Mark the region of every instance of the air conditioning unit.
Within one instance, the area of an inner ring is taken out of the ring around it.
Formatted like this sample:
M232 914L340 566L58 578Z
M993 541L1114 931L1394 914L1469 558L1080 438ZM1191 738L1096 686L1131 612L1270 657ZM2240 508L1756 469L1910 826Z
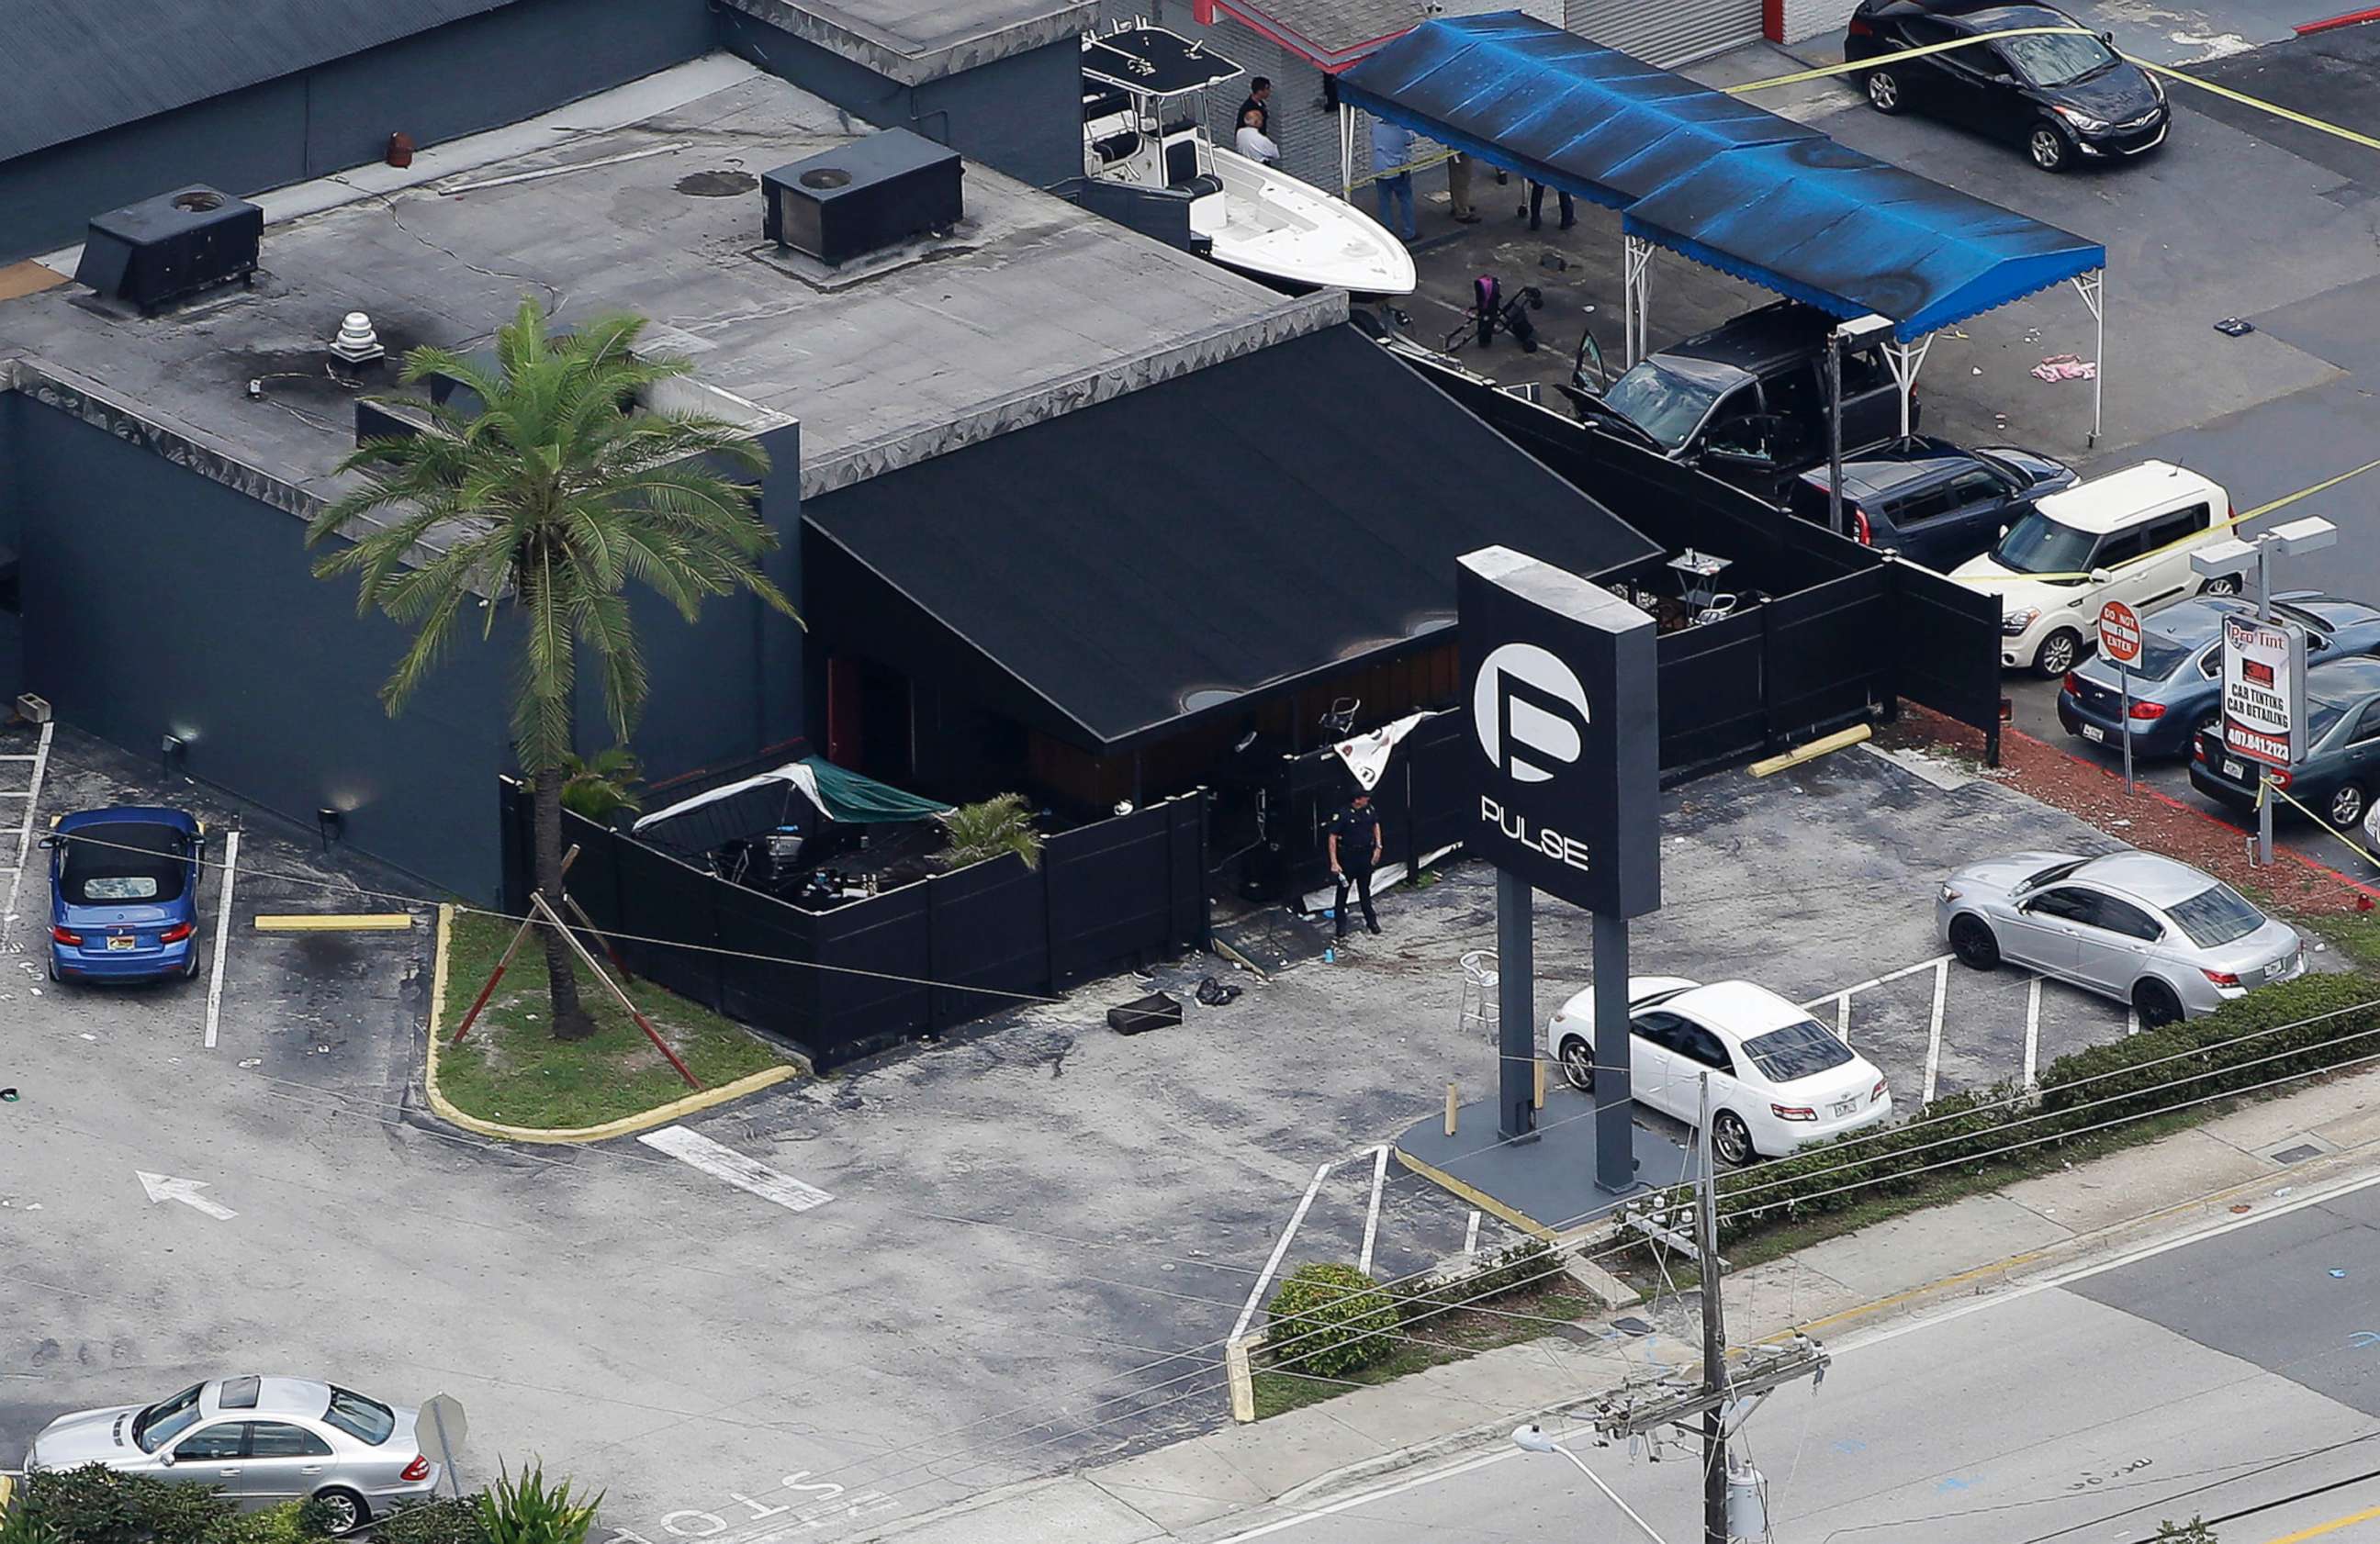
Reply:
M764 230L771 241L836 267L924 232L947 229L963 219L963 162L957 152L907 130L892 127L763 175Z
M103 296L129 301L146 312L179 297L252 274L258 264L264 215L260 206L202 186L192 186L91 218L75 278Z

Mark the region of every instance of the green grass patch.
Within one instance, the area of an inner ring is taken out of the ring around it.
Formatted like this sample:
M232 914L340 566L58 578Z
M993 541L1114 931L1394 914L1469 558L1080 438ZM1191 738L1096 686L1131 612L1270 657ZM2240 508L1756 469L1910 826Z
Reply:
M692 1092L634 1021L582 963L577 967L581 1000L600 1028L594 1036L572 1043L554 1040L543 956L534 937L526 942L462 1045L441 1044L439 1058L439 1089L457 1108L482 1119L529 1128L569 1129L639 1114ZM705 1087L716 1087L795 1059L748 1030L644 980L626 984L627 994ZM515 922L474 912L456 912L449 934L446 986L440 1021L442 1036L449 1039L511 939Z
M2287 919L2301 932L2313 932L2358 969L2380 976L2380 911L2370 912L2338 912L2293 915Z
M1258 1420L1343 1395L1354 1386L1375 1386L1415 1372L1466 1358L1489 1349L1542 1338L1554 1327L1546 1321L1576 1321L1605 1311L1590 1294L1564 1286L1539 1292L1524 1292L1498 1297L1489 1312L1467 1309L1433 1312L1402 1329L1391 1351L1366 1366L1328 1380L1259 1366L1252 1370L1256 1416Z

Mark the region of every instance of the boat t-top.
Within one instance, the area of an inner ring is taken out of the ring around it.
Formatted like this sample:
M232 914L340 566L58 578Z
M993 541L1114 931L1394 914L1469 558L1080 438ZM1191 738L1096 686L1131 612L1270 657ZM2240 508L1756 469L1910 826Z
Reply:
M1416 276L1411 254L1388 230L1341 199L1212 142L1200 117L1201 98L1209 87L1245 73L1243 67L1206 44L1143 23L1082 40L1085 171L1093 178L1188 197L1191 232L1209 242L1212 260L1293 291L1333 286L1366 296L1393 296L1413 293Z

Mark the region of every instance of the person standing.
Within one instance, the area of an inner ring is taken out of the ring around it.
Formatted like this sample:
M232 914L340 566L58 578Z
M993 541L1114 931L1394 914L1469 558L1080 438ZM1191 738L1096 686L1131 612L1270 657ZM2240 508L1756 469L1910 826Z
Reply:
M1243 113L1241 122L1236 133L1235 147L1239 154L1264 165L1278 166L1281 154L1276 143L1264 134L1261 124L1263 115L1260 108L1251 107Z
M1469 158L1458 151L1448 162L1447 170L1451 211L1453 219L1460 223L1478 223L1481 218L1474 209L1471 197L1471 170Z
M1267 78L1259 76L1254 79L1248 97L1242 103L1235 117L1235 124L1245 125L1249 112L1253 110L1259 115L1256 127L1259 133L1269 138L1270 127L1268 103L1273 89L1272 82Z
M1368 933L1378 935L1382 931L1377 920L1371 893L1372 878L1382 853L1382 829L1377 811L1371 808L1369 791L1360 790L1330 819L1327 842L1331 870L1336 881L1335 914L1337 937L1346 937L1349 924L1348 902L1351 886L1359 899Z
M1413 154L1411 131L1401 125L1376 118L1372 129L1372 163L1380 223L1410 243L1417 238L1410 166ZM1391 217L1391 203L1402 208L1402 223Z
M1528 184L1529 197L1528 200L1529 230L1541 229L1541 208L1546 189L1544 185L1532 180ZM1560 219L1560 228L1565 230L1573 228L1575 222L1572 195L1565 190L1558 190Z

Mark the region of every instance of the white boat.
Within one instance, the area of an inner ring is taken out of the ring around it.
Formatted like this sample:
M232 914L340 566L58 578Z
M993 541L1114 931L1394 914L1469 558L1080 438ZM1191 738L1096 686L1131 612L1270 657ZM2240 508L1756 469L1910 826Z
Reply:
M1342 199L1212 142L1198 113L1208 88L1243 74L1243 67L1207 46L1160 28L1141 25L1083 40L1084 168L1087 176L1187 201L1189 229L1215 262L1295 291L1338 286L1364 296L1394 296L1412 294L1417 281L1411 253L1388 230Z

